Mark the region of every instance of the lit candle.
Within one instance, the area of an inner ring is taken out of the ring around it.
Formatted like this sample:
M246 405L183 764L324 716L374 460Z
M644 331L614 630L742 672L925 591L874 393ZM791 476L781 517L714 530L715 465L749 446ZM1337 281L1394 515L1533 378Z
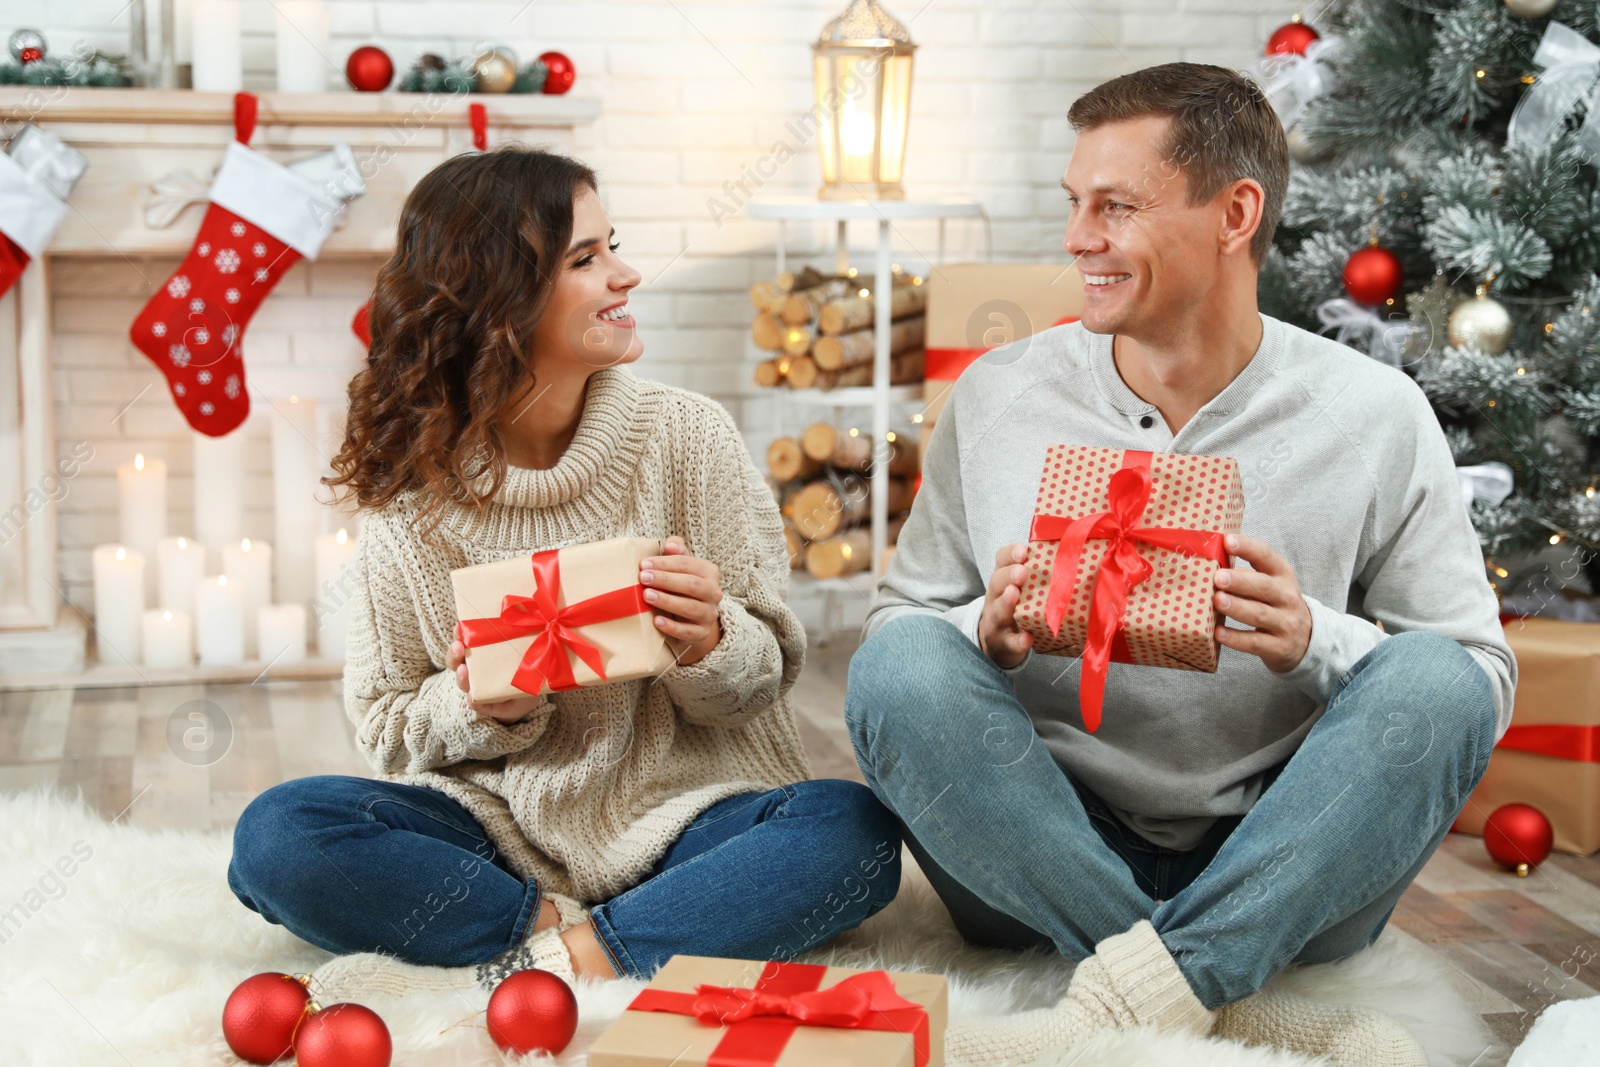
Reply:
M225 547L223 554L224 573L239 589L244 615L244 646L246 655L255 658L259 647L256 622L259 608L271 602L272 546L265 542L243 538L239 544Z
M322 0L275 0L276 22L277 88L279 92L324 92L327 88L327 76L332 64L328 58L330 34L329 13Z
M201 666L218 666L238 664L245 659L245 615L241 588L224 574L205 578L196 589L195 622L199 659Z
M277 553L276 601L283 603L308 602L314 595L314 550L322 507L317 498L324 462L315 445L315 402L291 396L287 401L274 402L271 430L275 527L274 546Z
M348 627L348 619L345 609L350 599L349 584L345 577L345 568L354 556L356 543L342 527L334 534L320 535L316 541L316 610L318 622L318 652L321 657L344 660Z
M121 544L101 544L92 550L94 620L99 658L101 663L134 665L140 661L140 618L145 609L144 555Z
M244 536L242 496L243 476L243 433L238 430L220 438L198 433L193 434L193 492L194 529L200 543L220 555L209 559L206 565L216 573L221 569L220 546L235 544Z
M206 558L204 546L188 537L162 537L158 549L159 589L159 607L188 614L193 612L195 587L204 575Z
M166 535L167 467L164 461L157 459L147 460L142 452L136 454L133 463L118 466L120 543L142 555L153 564L156 558L158 543ZM155 568L150 566L145 576L147 599L152 599L155 592Z
M305 661L307 652L306 629L306 611L302 603L264 605L258 609L259 658L270 664L298 663Z
M143 659L145 666L163 668L186 668L193 665L193 651L191 617L188 613L161 609L151 609L143 612L141 619L141 636Z
M202 92L237 92L242 89L241 6L239 0L194 0L191 38L193 55L192 82L194 90Z

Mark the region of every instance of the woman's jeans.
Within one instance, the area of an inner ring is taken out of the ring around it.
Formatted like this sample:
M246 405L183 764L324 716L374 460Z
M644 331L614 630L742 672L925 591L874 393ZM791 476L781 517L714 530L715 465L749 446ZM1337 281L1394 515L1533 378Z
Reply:
M1268 771L1260 798L1246 815L1219 819L1198 847L1184 852L1156 846L1121 824L1095 795L1069 777L1040 742L1002 765L985 759L984 734L997 728L1038 740L1008 678L969 639L942 618L916 614L889 621L864 643L850 664L846 713L860 767L873 790L902 821L906 843L970 942L1005 947L1052 945L1068 959L1085 959L1100 941L1148 918L1201 1001L1211 1009L1253 993L1291 961L1324 962L1348 956L1376 939L1400 896L1434 852L1486 768L1494 742L1495 710L1487 675L1456 641L1430 632L1389 635L1342 677L1340 687L1291 759Z
M517 877L468 810L438 790L352 776L324 775L288 781L265 791L247 806L236 827L228 885L246 906L305 940L338 954L377 951L424 965L459 966L486 962L521 944L539 915L542 892L535 880ZM858 925L892 901L900 881L900 826L864 786L842 780L815 780L724 799L696 817L641 883L591 910L593 924L617 974L648 978L675 953L767 960L786 960Z

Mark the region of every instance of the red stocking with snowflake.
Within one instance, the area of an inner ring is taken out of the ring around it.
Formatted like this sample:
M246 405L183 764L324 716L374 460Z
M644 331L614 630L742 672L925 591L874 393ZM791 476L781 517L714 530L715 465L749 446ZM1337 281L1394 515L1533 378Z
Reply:
M256 97L241 93L235 97L235 134L209 192L210 202L189 254L140 313L129 330L133 343L163 373L176 406L196 431L222 437L243 422L250 411L241 346L243 333L258 307L283 276L300 258L314 259L337 220L344 198L314 180L247 148L256 120Z
M0 296L10 290L30 262L44 252L66 212L65 197L83 169L83 157L51 134L28 125L17 136L6 153L0 153Z

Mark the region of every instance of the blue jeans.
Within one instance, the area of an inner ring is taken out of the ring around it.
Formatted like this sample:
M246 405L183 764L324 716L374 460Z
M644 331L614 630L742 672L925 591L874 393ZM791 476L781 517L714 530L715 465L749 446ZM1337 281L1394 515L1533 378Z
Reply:
M518 877L467 809L438 790L352 776L326 775L291 780L264 791L247 806L236 827L227 881L239 900L264 918L333 953L380 951L417 964L458 967L487 961L521 943L538 916L543 892L535 880ZM892 901L900 880L899 826L865 786L841 780L814 780L724 799L699 815L661 857L644 881L590 911L595 928L618 974L650 978L674 953L783 961L858 925Z
M1022 759L999 766L984 759L984 732L1000 728L1034 737L1032 723L1007 678L972 642L942 618L915 614L887 622L863 644L850 663L846 713L858 761L871 788L902 821L905 840L968 940L995 947L1051 946L1072 960L1088 957L1099 941L1148 918L1203 1004L1212 1009L1253 993L1291 961L1326 962L1350 955L1374 941L1404 891L1437 847L1486 768L1494 742L1495 710L1487 675L1457 642L1435 633L1405 632L1388 636L1344 675L1336 693L1293 757L1266 773L1262 794L1247 814L1219 819L1197 848L1183 852L1154 845L1123 825L1100 800L1060 768L1043 743L1031 744ZM1409 738L1394 732L1409 723Z

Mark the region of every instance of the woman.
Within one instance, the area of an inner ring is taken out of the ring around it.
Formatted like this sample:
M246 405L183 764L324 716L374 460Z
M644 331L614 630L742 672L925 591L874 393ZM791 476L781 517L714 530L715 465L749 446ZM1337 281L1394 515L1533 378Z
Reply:
M620 260L592 170L561 155L512 147L454 157L420 180L403 207L396 251L376 279L367 362L350 383L348 429L328 484L353 493L365 513L353 563L345 702L359 744L379 779L320 775L269 788L242 813L228 879L243 904L340 957L316 972L326 996L493 984L512 971L535 965L570 978L650 977L673 953L786 959L859 924L891 901L899 882L899 825L863 785L810 780L788 695L804 661L804 632L785 602L788 561L777 508L727 412L709 398L635 377L627 368L644 350L627 303L641 276ZM658 677L481 705L470 700L449 575L451 569L620 536L662 538L664 551L640 567L657 628L684 653Z

